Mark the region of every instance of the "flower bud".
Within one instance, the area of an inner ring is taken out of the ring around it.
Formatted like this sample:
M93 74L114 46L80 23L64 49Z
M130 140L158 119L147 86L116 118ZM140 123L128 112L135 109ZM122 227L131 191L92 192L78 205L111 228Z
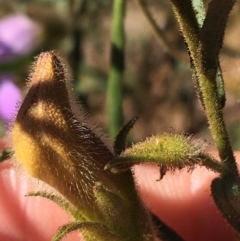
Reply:
M113 155L99 137L84 123L79 123L77 118L72 109L68 88L66 84L65 73L64 67L59 58L52 52L47 52L39 55L30 78L29 89L25 99L22 104L17 115L12 134L13 138L13 145L17 160L24 166L31 175L46 182L55 188L77 207L91 214L94 207L92 188L95 182L101 182L115 189L115 187L111 180L112 174L103 171L104 165L113 158Z
M153 136L149 138L144 141L138 143L127 149L105 166L105 170L110 170L113 172L117 172L129 169L132 166L136 164L145 164L149 163L161 166L160 175L161 180L165 174L167 170L172 170L181 169L185 167L192 168L196 165L200 165L209 168L214 171L221 173L226 173L230 170L227 169L220 163L208 154L206 153L205 149L206 145L203 141L196 139L192 137L187 137L183 135L179 134L170 133L166 133L158 136Z
M106 238L100 240L109 240L109 232L121 240L135 240L150 241L154 240L154 230L149 216L139 199L135 189L132 175L130 171L116 175L107 170L104 170L104 166L113 159L114 155L100 138L86 122L87 120L80 111L76 113L71 91L67 86L64 67L59 58L51 51L40 54L34 66L30 79L28 92L18 112L12 131L13 147L17 159L27 170L33 176L49 184L62 194L72 206L62 205L66 210L74 213L75 222L61 228L53 240L57 240L71 231L84 229L88 234L83 234L86 240L97 240L98 234ZM40 192L40 196L49 197L54 200L60 200L56 197L52 198L46 194ZM82 121L79 120L79 115L82 115ZM75 217L81 215L81 220ZM104 227L104 230L99 230L99 227Z

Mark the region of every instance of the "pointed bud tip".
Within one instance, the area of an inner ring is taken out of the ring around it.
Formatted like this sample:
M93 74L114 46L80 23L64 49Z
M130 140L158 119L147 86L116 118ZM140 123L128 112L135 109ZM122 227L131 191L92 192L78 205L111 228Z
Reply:
M44 52L42 53L38 56L34 66L34 71L30 79L30 85L32 85L36 84L40 82L54 82L58 80L59 78L64 79L64 66L61 61L59 57L52 51L48 51L50 52Z

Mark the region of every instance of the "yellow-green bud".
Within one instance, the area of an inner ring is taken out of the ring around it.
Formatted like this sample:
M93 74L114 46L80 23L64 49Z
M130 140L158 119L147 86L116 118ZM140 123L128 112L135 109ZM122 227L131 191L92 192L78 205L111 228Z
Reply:
M39 55L33 69L33 73L30 77L28 92L20 108L15 121L12 132L13 142L13 146L17 160L24 166L31 175L44 181L55 188L77 207L86 211L87 215L94 212L95 206L92 189L95 182L101 182L114 189L115 185L111 180L113 175L108 172L103 171L104 165L112 159L113 155L100 138L84 123L80 123L76 115L72 110L70 92L66 84L65 70L63 65L59 58L52 52L46 52Z
M53 239L58 240L69 232L77 229L83 231L86 240L97 240L96 237L105 237L104 241L113 236L120 240L152 241L155 237L155 230L152 226L148 213L142 205L135 189L132 175L130 171L116 175L107 170L103 167L114 158L113 154L101 139L89 125L83 113L76 110L76 101L71 97L73 94L66 84L65 69L59 57L52 52L46 52L39 55L33 69L33 73L30 77L28 92L18 112L12 131L13 147L17 160L25 167L29 174L47 183L53 187L66 198L68 202L63 202L57 197L43 193L39 195L56 201L72 214L76 221L68 225L62 227ZM118 214L113 218L113 213ZM111 219L115 222L113 226Z

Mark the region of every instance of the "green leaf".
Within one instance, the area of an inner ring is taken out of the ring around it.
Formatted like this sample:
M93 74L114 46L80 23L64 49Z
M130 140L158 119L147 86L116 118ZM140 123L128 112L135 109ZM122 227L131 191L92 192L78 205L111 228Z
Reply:
M231 205L240 216L240 181L238 177L238 180L236 180L234 178L230 178L228 179L224 177L225 183L225 188L228 198L229 202Z
M132 222L131 215L133 212L134 208L130 205L129 201L125 200L122 198L117 194L105 188L101 183L97 183L94 188L93 190L96 201L100 210L101 210L104 222L109 229L113 230L117 230L116 232L121 239L123 239L127 237L132 237L131 234L132 229L130 228ZM127 215L124 214L129 214Z
M204 22L206 16L206 12L203 0L193 0L192 3L193 7L195 11L198 24L200 28L201 28Z
M125 150L126 146L126 140L130 130L131 130L136 121L137 121L138 117L134 117L124 125L116 137L114 144L114 151L116 155L119 155Z
M233 194L232 192L229 196L229 192L235 191L233 190L236 189L236 181L231 178L228 177L224 178L215 178L212 182L211 186L212 194L214 201L219 210L224 217L232 226L236 231L240 232L240 216L239 209L240 201L239 188L239 184L238 187L238 195L233 198Z
M129 200L121 196L121 192L117 193L110 190L105 187L100 183L96 183L93 190L99 209L102 213L102 221L109 229L113 231L116 236L121 240L136 240L147 241L154 240L154 236L152 232L153 227L152 226L151 219L142 204L138 196L133 193L131 199Z
M8 150L7 149L3 150L0 154L0 162L6 161L7 160L11 158L13 154L13 151L12 150Z
M176 232L167 225L160 219L156 216L157 215L152 214L152 218L153 222L157 228L158 232L158 236L161 240L166 241L184 241Z
M46 198L54 202L58 205L70 215L76 220L81 221L85 221L85 218L81 215L80 211L76 208L69 202L65 200L65 199L54 194L52 194L45 192L40 191L36 191L34 192L30 192L25 195L26 196L28 197L33 196L38 196Z
M85 241L120 241L112 232L103 225L102 225L98 223L86 222L73 222L62 226L55 235L52 240L53 241L59 241L71 232L79 230L83 236Z
M127 149L118 157L117 157L111 162L106 165L104 169L109 169L113 172L117 172L122 170L127 169L133 165L138 164L144 164L149 163L159 165L164 170L160 178L165 174L165 171L170 170L181 169L185 167L193 168L196 164L205 166L215 171L220 173L224 173L229 172L223 165L217 161L205 152L206 143L200 140L198 140L190 136L188 137L182 135L170 133L167 133L160 136L155 136L148 138L145 142L140 142Z

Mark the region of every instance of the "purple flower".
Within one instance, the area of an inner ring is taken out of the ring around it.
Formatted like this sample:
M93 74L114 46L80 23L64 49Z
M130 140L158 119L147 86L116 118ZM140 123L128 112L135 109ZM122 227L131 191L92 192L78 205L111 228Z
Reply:
M18 87L12 82L12 78L10 76L4 75L6 76L0 76L0 117L6 122L12 121L11 120L15 113L17 109L17 104L21 99L21 93Z
M4 62L12 60L14 58L30 53L39 43L39 37L41 34L41 29L38 24L33 21L29 18L27 16L18 14L19 15L10 15L1 19L0 20L0 62Z
M9 15L1 19L0 20L0 63L2 63L14 60L14 59L25 55L30 53L40 42L41 29L39 25L26 16L24 15L18 14L16 15ZM9 74L4 73L0 73L0 118L7 122L11 121L17 109L16 107L18 102L21 100L21 92L19 88L14 84L12 76Z

